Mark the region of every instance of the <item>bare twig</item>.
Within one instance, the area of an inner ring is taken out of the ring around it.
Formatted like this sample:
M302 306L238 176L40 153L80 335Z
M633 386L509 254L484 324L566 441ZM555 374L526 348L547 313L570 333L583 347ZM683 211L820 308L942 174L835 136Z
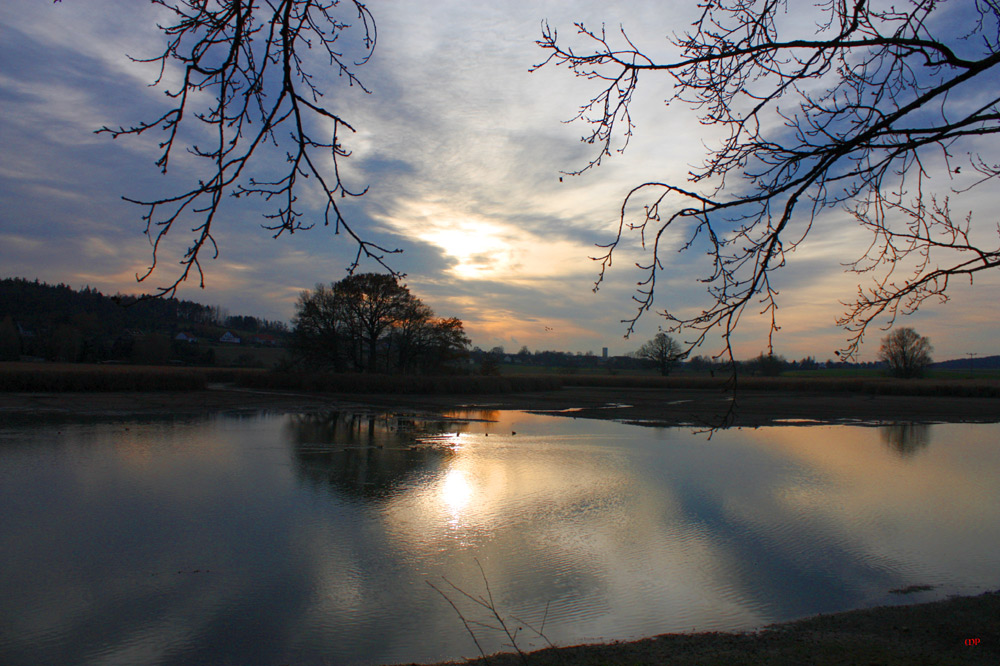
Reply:
M309 62L319 54L348 86L369 92L354 71L370 58L377 39L371 11L359 0L273 0L264 4L239 0L152 0L174 19L160 28L168 40L159 55L131 60L159 65L159 75L152 85L161 85L169 69L178 69L182 79L177 88L164 91L173 105L161 114L128 127L103 127L96 131L116 138L160 133L160 154L155 164L165 174L178 149L206 168L188 187L170 195L148 198L123 198L146 209L142 217L152 248L152 264L136 278L143 282L158 269L168 236L177 226L189 228L194 237L179 259L180 273L165 286L157 288L156 296L174 296L179 285L194 274L204 287L203 251L219 256L214 231L225 197L257 196L274 206L262 226L276 236L311 228L318 221L348 235L357 246L357 254L348 268L350 273L367 257L397 275L386 263L386 255L400 252L367 240L344 216L340 201L365 195L367 189L351 189L343 180L337 163L351 154L342 143L344 134L356 131L349 122L320 103L325 91L316 84ZM300 194L307 178L317 185L326 209L319 215L301 206ZM276 150L283 159L266 159L267 150ZM345 55L351 48L360 51L355 58Z
M1000 4L982 0L967 8L971 30L963 35L935 13L953 9L937 2L913 2L905 10L865 1L825 1L816 6L821 15L816 34L800 37L779 33L779 13L787 8L783 0L706 2L689 32L671 38L681 57L661 63L644 54L623 32L620 40L578 22L576 32L588 48L576 52L546 23L537 44L548 54L541 65L565 66L577 76L599 83L598 91L574 116L592 127L582 140L598 147L597 155L574 174L598 167L603 158L625 150L634 135L630 109L641 74L669 76L675 86L667 104L687 103L700 110L702 124L723 129L723 137L683 184L654 179L633 188L623 200L616 235L594 259L601 265L595 287L599 289L625 236L635 234L648 259L636 264L642 276L634 293L635 315L624 320L627 338L643 315L652 309L659 276L672 267L663 252L668 238L682 240L681 251L706 252L710 268L701 280L707 290L707 306L693 313L663 309L670 332L690 331L689 350L701 344L710 330L721 330L724 355L732 359L731 338L748 306L769 319L768 350L778 329L778 292L771 278L817 223L840 224L834 216L819 216L832 208L847 208L874 237L870 249L847 269L874 275L874 288L860 291L839 323L850 331L843 358L856 354L866 329L877 316L912 312L930 297L944 298L950 279L1000 267L1000 250L970 241L969 222L957 221L924 190L933 163L940 163L956 194L1000 177L1000 167L980 155L985 138L1000 132L1000 97L992 81L1000 61ZM961 180L953 157L959 148L968 151L973 180ZM909 261L913 272L898 281L892 275Z
M491 619L487 622L480 621L468 618L461 610L451 597L434 584L428 581L429 585L443 597L456 612L485 661L486 656L473 628L475 626L503 633L509 641L506 645L514 650L525 665L528 663L527 656L517 642L518 634L522 628L527 627L545 641L551 647L555 647L544 633L544 626L548 615L549 605L547 604L540 628L536 629L527 623L512 615L510 617L517 621L522 627L512 628L501 613L493 597L487 576L477 557L475 561L480 571L486 596L475 596L464 590L453 583L446 577L442 578L452 590L486 612Z
M441 595L454 610L479 651L481 656L486 663L489 664L489 660L480 644L476 635L472 629L469 622L454 602L439 588L429 581L426 581L429 586Z

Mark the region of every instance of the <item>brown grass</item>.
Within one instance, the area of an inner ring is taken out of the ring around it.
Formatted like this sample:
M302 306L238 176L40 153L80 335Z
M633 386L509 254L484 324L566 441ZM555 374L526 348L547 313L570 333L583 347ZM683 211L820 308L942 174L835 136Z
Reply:
M731 385L729 377L679 376L551 374L496 376L457 375L440 376L345 374L307 374L233 368L203 368L13 362L0 364L0 392L41 392L180 391L202 389L209 383L234 383L247 388L354 394L494 394L556 390L568 386L614 389L669 389L722 390ZM739 390L805 393L852 393L907 396L1000 397L1000 379L947 379L933 378L904 380L884 377L739 377Z
M268 372L242 375L237 382L240 386L248 388L353 394L448 394L453 395L486 394L556 390L562 387L560 378L549 376L535 376L513 377L462 375L432 376L418 375L342 374L311 374Z
M207 382L207 374L203 369L143 366L41 363L0 363L0 392L99 392L122 391L183 391L204 389Z
M739 390L826 393L842 393L846 392L885 395L984 397L1000 397L1000 379L901 379L880 377L739 377L737 384ZM564 386L574 386L617 388L686 389L721 390L731 385L730 377L683 376L577 375L563 375L559 377Z
M560 389L561 381L554 377L438 376L404 376L353 374L310 374L270 372L258 369L169 367L51 363L0 363L0 392L82 392L185 391L205 389L209 383L233 383L247 388L352 394L492 394Z

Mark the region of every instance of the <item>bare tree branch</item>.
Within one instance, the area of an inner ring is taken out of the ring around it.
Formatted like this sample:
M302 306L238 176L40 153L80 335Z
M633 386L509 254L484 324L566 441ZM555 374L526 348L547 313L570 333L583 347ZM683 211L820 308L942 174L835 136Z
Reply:
M159 27L168 40L159 56L132 60L158 64L160 73L152 85L163 85L168 75L181 74L181 84L165 91L173 106L157 117L128 127L104 127L97 131L114 137L160 134L158 167L165 174L180 149L206 169L188 189L155 199L123 198L144 208L145 231L152 245L152 264L136 279L143 281L155 272L169 234L177 227L187 227L194 237L180 259L181 271L165 286L157 288L157 296L173 296L179 285L195 273L204 287L203 260L206 248L213 258L219 254L213 231L225 197L258 196L274 206L263 226L276 237L313 227L308 209L300 201L306 179L312 179L326 204L322 223L348 235L357 246L357 254L348 269L352 273L364 257L373 260L398 276L385 262L386 255L398 252L365 239L344 217L341 200L365 195L366 189L352 190L343 180L337 164L351 154L342 143L343 133L356 131L350 123L322 104L324 95L311 70L318 55L348 86L369 92L354 72L370 58L376 42L375 22L367 6L357 0L151 0L169 13L173 21ZM284 167L267 158L267 150L284 151Z
M653 308L657 278L670 267L663 255L666 237L685 239L680 251L707 250L711 268L703 278L709 302L697 315L661 310L672 332L693 331L690 347L700 345L711 330L721 330L725 354L732 358L731 337L748 305L770 318L769 350L777 325L778 294L771 277L808 235L823 212L823 224L837 224L828 209L842 208L873 236L864 255L845 264L849 270L872 275L874 287L861 289L838 322L850 332L844 356L856 355L867 327L879 316L913 312L931 296L944 298L949 279L1000 266L1000 247L983 247L970 233L971 215L955 221L945 198L924 191L930 177L944 172L953 193L963 192L1000 176L1000 168L981 154L993 145L982 140L1000 131L1000 101L995 78L1000 58L1000 5L990 0L950 3L911 0L904 9L872 0L825 0L817 6L821 19L814 35L790 38L779 29L784 0L706 0L690 31L671 40L681 56L668 62L655 62L625 37L613 44L606 32L575 25L587 51L576 52L546 23L537 44L548 54L541 66L567 66L576 76L599 82L599 91L574 117L593 127L582 139L597 146L599 154L573 175L598 167L604 157L625 150L634 133L630 111L641 72L671 77L675 89L666 104L686 103L698 109L703 125L723 129L723 137L684 184L655 180L634 187L623 200L617 234L594 259L601 264L595 289L600 287L625 236L635 233L649 260L635 264L645 275L635 291L636 315L624 321L629 336L644 313ZM960 179L961 166L952 164L960 151L968 154L972 182ZM963 34L956 34L955 21L941 18L945 10L964 12ZM631 217L639 202L643 213Z

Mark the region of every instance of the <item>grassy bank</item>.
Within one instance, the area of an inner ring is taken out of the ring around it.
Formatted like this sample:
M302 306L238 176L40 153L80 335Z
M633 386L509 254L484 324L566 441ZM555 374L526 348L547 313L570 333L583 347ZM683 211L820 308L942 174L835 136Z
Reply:
M274 390L289 390L328 393L361 394L447 394L454 395L487 394L557 390L563 386L559 377L547 376L533 376L511 377L467 375L433 376L413 375L343 374L308 374L269 372L242 375L237 382L241 387Z
M339 393L400 394L448 394L463 395L556 390L568 386L608 389L610 399L615 389L727 390L733 386L730 378L690 375L667 376L646 375L550 374L520 374L496 376L461 375L449 376L436 376L345 374L304 374L270 372L241 375L239 385L251 388ZM884 395L943 397L1000 397L1000 379L898 379L878 376L862 377L794 377L740 377L737 384L739 390L802 393L854 393Z
M265 371L222 368L203 368L55 363L14 363L0 363L0 392L82 392L187 391L205 389L209 382L237 382L242 375L261 374Z
M205 389L209 383L233 383L241 387L265 390L298 391L321 393L394 395L399 394L450 394L454 395L487 394L556 390L562 387L561 379L553 376L521 377L479 376L472 375L446 376L384 375L373 374L287 373L254 369L171 367L53 363L18 363L0 363L0 392L83 392L188 391Z
M900 379L885 377L780 377L739 377L737 384L739 390L828 393L857 393L881 395L984 397L1000 397L1000 379ZM593 375L564 375L558 376L563 386L622 388L722 390L732 386L731 378L690 375L667 376Z
M316 373L312 374L281 372L254 369L167 367L16 362L0 364L0 392L100 392L123 391L183 391L203 389L211 382L230 382L246 388L324 393L393 395L398 394L457 395L494 394L557 390L567 386L607 389L611 400L615 389L727 390L732 384L729 378L692 375L663 376L643 375L534 374L494 376L464 375L438 376ZM796 393L853 393L877 395L944 397L1000 397L1000 379L931 378L904 380L885 377L782 377L739 377L738 388L744 391L770 391Z
M173 368L133 366L114 366L79 364L21 363L0 363L0 391L13 392L97 392L120 391L185 391L205 388L207 382L206 373L186 368Z

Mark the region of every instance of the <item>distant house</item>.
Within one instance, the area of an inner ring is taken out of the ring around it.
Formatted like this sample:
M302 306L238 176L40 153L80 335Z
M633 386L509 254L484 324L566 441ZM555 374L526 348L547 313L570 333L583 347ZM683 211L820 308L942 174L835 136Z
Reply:
M16 327L17 331L21 338L34 338L36 333L26 328L19 322L15 322Z
M240 344L241 341L240 338L234 335L230 332L226 331L221 337L219 341L223 343L236 344Z
M175 336L174 340L180 342L193 343L197 343L197 338L190 334L185 332L181 332Z
M267 346L273 347L278 345L278 341L274 336L267 334L258 334L252 338L251 342L256 345Z

